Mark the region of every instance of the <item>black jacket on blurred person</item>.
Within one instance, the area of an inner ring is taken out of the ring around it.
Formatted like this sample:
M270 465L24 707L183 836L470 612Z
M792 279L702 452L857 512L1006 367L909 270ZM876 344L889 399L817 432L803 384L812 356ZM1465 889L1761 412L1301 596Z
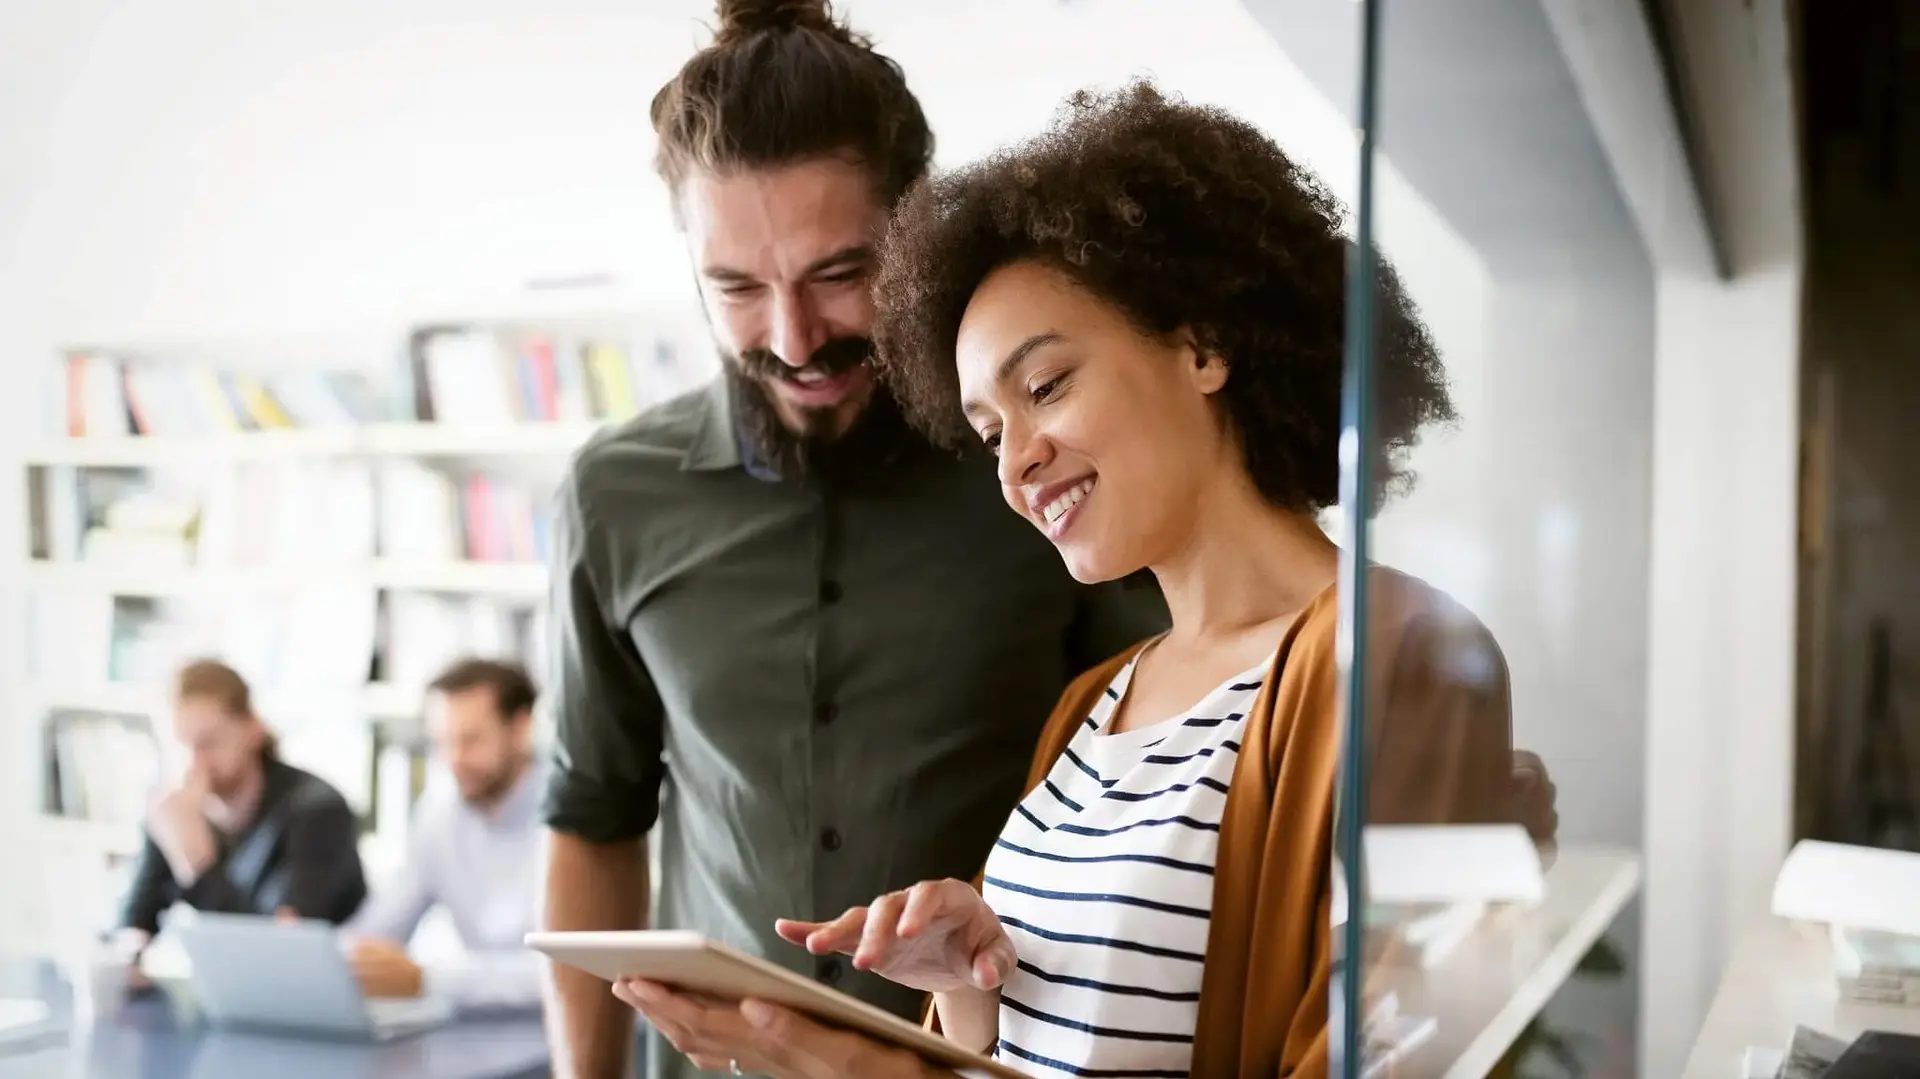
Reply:
M215 832L220 851L214 863L187 887L181 887L151 834L146 835L121 917L122 926L157 933L160 915L177 901L207 912L271 915L286 908L303 917L338 924L347 920L367 897L367 886L357 847L358 821L342 795L324 780L275 758L267 760L259 805L249 824L231 836Z

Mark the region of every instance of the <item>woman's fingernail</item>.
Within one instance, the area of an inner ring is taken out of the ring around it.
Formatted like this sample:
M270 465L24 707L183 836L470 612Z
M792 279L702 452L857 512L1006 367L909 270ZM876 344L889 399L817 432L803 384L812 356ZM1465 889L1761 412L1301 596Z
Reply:
M768 1005L755 1000L744 1000L740 1006L740 1012L749 1024L757 1028L765 1028L770 1026L775 1018L775 1013Z

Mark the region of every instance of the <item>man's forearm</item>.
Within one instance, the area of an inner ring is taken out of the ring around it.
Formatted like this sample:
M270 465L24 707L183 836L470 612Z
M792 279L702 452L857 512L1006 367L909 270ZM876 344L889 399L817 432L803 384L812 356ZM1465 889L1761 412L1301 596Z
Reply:
M538 953L520 950L500 951L464 951L428 965L424 971L425 983L431 995L442 997L462 1010L526 1012L539 1009L544 999L546 962Z
M648 898L646 853L642 840L602 844L551 831L548 846L543 928L556 931L637 929L644 926ZM635 1013L613 996L607 983L592 975L558 964L549 964L547 987L548 1033L553 1044L554 1072L558 1079L624 1079L634 1037Z

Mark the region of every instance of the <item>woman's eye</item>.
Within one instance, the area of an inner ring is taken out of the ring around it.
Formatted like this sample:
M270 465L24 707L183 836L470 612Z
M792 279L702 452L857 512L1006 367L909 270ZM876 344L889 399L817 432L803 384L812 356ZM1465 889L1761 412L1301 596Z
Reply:
M1031 399L1036 402L1043 402L1051 397L1062 381L1061 377L1055 377L1033 387L1031 391Z
M1001 444L1001 436L999 432L992 432L983 436L982 441L992 454L998 456Z

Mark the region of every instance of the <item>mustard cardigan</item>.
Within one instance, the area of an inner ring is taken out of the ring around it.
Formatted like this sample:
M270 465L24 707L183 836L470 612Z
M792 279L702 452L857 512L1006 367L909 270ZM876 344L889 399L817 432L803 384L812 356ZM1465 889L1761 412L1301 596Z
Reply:
M1335 780L1340 756L1340 682L1335 643L1337 589L1328 588L1287 629L1247 720L1221 823L1208 941L1191 1068L1196 1079L1321 1079L1328 1074L1329 961L1332 929L1331 878ZM1370 579L1368 654L1368 823L1482 823L1513 819L1509 688L1504 658L1484 626L1449 597L1405 574L1375 568ZM1029 776L1028 790L1039 786L1118 671L1140 650L1137 646L1078 677L1062 695L1043 732Z

